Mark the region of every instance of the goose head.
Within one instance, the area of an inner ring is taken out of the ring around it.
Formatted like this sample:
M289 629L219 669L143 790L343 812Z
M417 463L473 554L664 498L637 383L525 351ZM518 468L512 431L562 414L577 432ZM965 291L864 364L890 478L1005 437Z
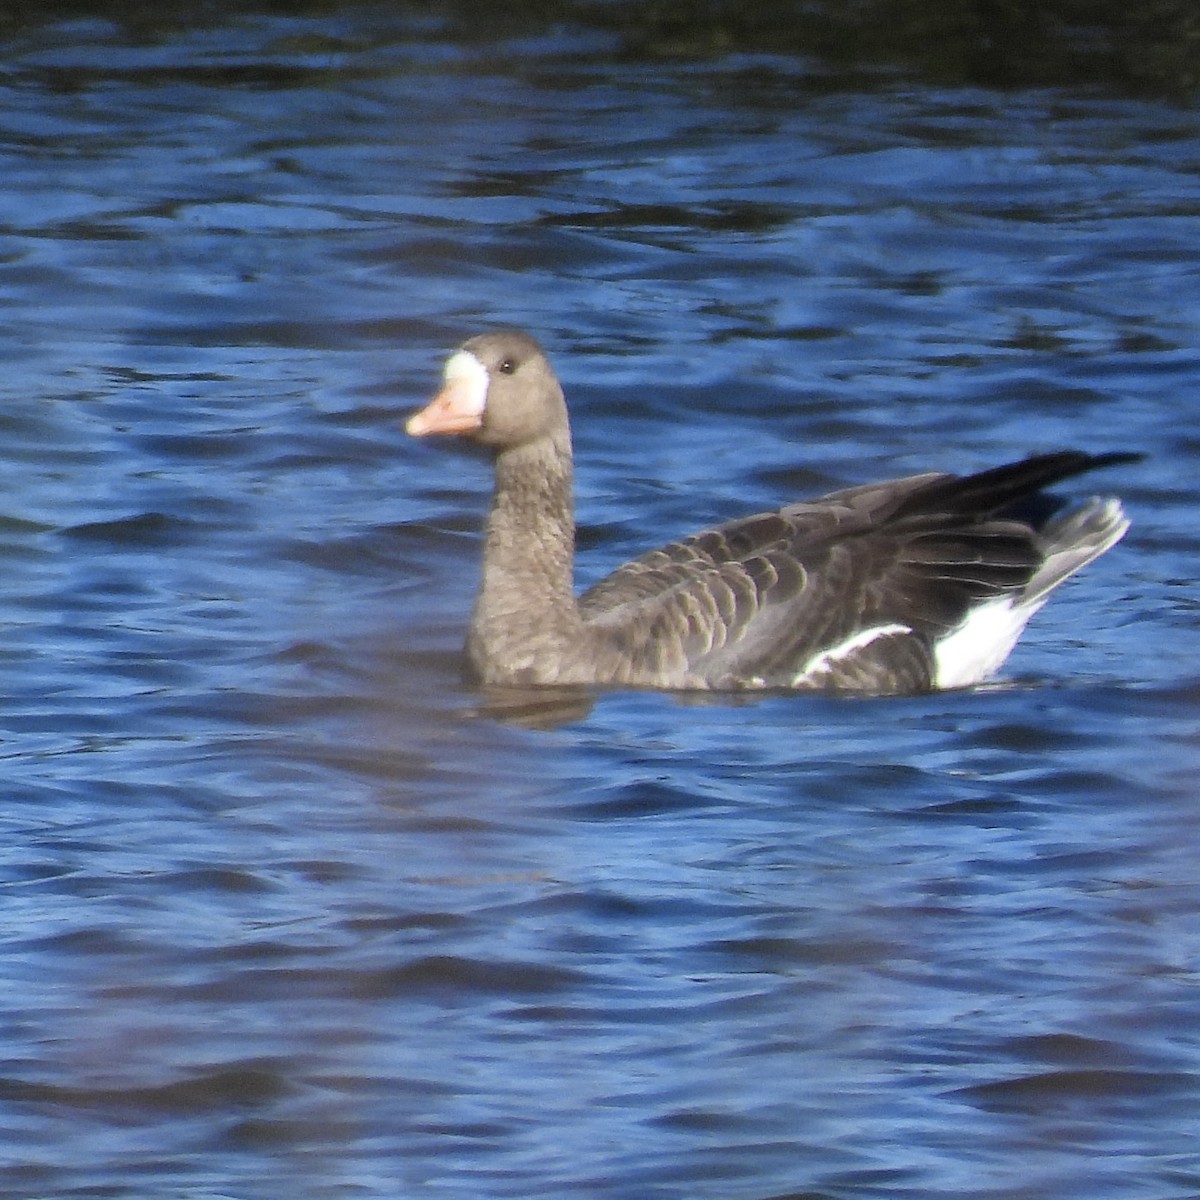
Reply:
M406 422L406 432L417 437L438 434L463 436L501 451L520 446L566 430L567 416L562 389L541 346L526 333L511 330L488 333L470 339L449 356L443 372L443 386L436 396Z

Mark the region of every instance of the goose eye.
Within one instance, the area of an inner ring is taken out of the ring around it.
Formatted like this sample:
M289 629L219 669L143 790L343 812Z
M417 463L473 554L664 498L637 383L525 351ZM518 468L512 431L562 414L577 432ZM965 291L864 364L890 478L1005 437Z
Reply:
M499 364L497 369L501 374L508 375L512 375L516 369L516 362L511 358L505 358Z

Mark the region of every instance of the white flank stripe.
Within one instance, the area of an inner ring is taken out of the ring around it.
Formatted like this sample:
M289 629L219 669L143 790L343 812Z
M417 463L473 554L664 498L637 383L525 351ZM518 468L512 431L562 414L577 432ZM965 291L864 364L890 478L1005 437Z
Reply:
M1000 667L1009 655L1030 617L1040 608L1041 604L1023 606L1014 602L1014 597L1004 597L988 602L970 611L961 625L937 642L934 647L936 673L934 683L939 688L967 687L987 679Z
M846 658L879 638L893 634L905 634L913 632L909 626L899 623L891 623L859 631L841 643L814 655L796 676L795 685L803 681L830 671L836 663Z

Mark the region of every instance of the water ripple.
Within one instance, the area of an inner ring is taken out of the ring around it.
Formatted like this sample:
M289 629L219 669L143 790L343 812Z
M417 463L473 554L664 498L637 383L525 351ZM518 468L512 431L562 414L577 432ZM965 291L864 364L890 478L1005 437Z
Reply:
M13 1196L412 1197L633 1200L881 1196L1186 1200L1200 1191L1195 1043L1198 703L1194 438L1180 403L1198 380L1195 168L1200 132L1192 110L1087 93L943 88L897 78L824 75L783 56L646 61L568 27L528 39L453 38L445 15L332 3L308 11L32 20L0 37L6 119L0 216L0 348L10 400L1 414L4 713L2 1118ZM461 652L490 480L485 456L406 440L400 422L435 383L443 352L478 325L527 324L547 342L565 381L575 418L581 584L666 537L786 500L903 471L974 468L1059 445L1148 451L1147 463L1096 482L1127 499L1132 534L1039 614L1000 682L974 691L876 702L783 694L717 702L647 694L483 694L463 681Z

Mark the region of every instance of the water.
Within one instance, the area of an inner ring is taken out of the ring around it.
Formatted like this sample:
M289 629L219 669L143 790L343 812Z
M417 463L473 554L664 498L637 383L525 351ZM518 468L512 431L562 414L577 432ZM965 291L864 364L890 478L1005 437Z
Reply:
M99 19L45 24L3 42L0 235L4 786L0 916L0 1195L24 1198L592 1197L598 1200L938 1197L1181 1200L1197 1196L1200 686L1195 523L1200 123L1192 111L1092 94L940 90L896 79L846 86L790 59L639 65L587 35L461 45L429 23L331 5L304 19L252 15L129 32ZM566 709L491 713L458 675L490 475L480 456L405 439L398 422L429 393L446 350L481 326L525 324L550 347L574 404L584 584L659 539L820 490L919 469L972 469L1054 446L1145 451L1148 461L1085 484L1126 497L1134 531L1039 615L997 686L969 693L871 702L800 696L721 705L621 693Z

